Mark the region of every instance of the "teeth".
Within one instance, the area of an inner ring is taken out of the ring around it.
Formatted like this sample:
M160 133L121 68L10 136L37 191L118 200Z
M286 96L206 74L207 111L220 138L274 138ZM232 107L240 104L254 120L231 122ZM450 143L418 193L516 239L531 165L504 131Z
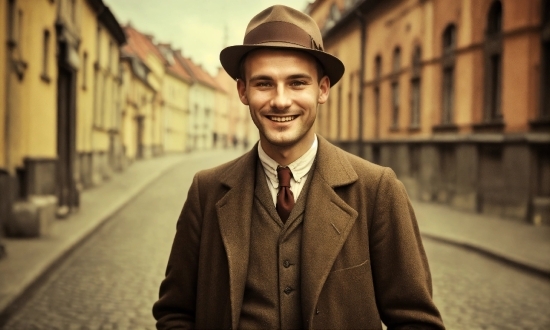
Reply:
M274 117L270 117L271 120L278 122L287 122L292 120L296 117L293 116L279 117L272 116Z

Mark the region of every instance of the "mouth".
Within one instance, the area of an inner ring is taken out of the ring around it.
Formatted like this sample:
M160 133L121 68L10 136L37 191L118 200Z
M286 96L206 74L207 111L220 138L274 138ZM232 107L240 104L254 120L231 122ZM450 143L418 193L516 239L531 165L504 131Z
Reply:
M267 118L271 120L271 121L283 123L285 122L289 122L294 120L299 116L295 115L293 116L267 116Z

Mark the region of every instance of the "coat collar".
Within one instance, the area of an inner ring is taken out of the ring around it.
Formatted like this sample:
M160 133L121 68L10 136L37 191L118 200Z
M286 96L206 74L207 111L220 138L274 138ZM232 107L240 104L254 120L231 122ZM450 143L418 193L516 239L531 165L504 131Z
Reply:
M334 189L356 182L358 176L342 150L333 145L318 135L319 143L315 168L308 191L302 241L302 270L301 275L303 314L304 321L309 323L313 317L316 303L328 274L348 235L357 216L357 212L338 196ZM227 254L230 276L230 292L232 328L238 327L248 269L250 229L252 206L254 196L256 163L258 159L257 144L247 153L234 161L224 172L220 178L220 182L230 189L216 204L221 235Z

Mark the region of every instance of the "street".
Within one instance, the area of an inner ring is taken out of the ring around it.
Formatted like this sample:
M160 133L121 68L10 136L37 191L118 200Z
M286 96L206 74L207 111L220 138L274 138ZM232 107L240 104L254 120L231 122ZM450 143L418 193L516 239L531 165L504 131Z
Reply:
M42 284L38 289L31 293L23 307L16 312L3 329L153 329L154 325L151 308L158 295L159 284L163 277L178 215L194 173L202 168L210 167L224 160L214 156L199 162L177 167L167 172L119 212L68 257ZM431 240L423 239L433 276L434 297L448 329L550 329L550 281L540 276L518 269L475 252Z

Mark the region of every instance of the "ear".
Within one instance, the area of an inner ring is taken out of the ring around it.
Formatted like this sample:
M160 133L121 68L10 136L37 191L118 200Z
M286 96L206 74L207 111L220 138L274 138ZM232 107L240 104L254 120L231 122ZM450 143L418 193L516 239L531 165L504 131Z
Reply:
M329 76L325 76L320 80L319 85L319 91L318 102L319 104L323 104L328 100L330 89L330 81L328 77Z
M245 82L241 79L238 79L237 82L237 88L240 100L245 105L249 105L247 96L246 95L246 86Z

